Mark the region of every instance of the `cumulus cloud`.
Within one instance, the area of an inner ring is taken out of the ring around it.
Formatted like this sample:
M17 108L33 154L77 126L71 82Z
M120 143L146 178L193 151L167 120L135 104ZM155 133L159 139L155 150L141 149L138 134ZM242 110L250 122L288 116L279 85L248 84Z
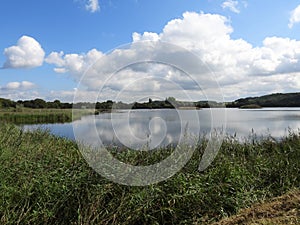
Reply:
M77 81L85 72L85 78L82 84L88 89L81 89L88 92L98 90L104 85L105 92L101 93L103 100L112 98L120 93L130 101L132 97L137 97L141 95L154 95L180 97L175 86L179 86L196 98L200 99L199 88L195 83L209 85L212 74L202 66L201 61L213 71L227 98L232 99L242 96L264 94L272 92L297 90L299 86L300 66L300 41L287 38L275 37L266 37L259 48L254 46L242 39L233 39L231 35L233 31L229 21L226 17L216 14L210 14L191 12L185 12L181 18L171 20L166 24L161 33L144 32L143 34L133 33L132 38L134 42L123 48L116 49L105 55L98 50L94 49L85 54L65 54L61 52L53 52L46 58L46 62L54 64L56 72L69 72ZM158 62L163 62L166 58L171 65L176 65L180 68L186 68L192 79L177 68L161 63L140 63L141 60L147 61L147 59L154 59ZM183 48L199 57L199 62L185 52ZM208 87L206 91L215 92L214 88ZM169 47L159 43L172 43ZM155 79L150 77L155 74ZM109 93L110 98L105 93Z
M292 28L294 25L295 24L300 22L300 5L298 5L291 13L288 26L290 28Z
M1 92L1 97L4 98L14 100L24 100L40 98L45 99L45 96L41 95L38 91L32 90L28 90L24 91L15 91L5 92Z
M35 87L35 84L28 81L23 81L21 82L10 82L5 85L4 86L0 88L2 91L6 91L19 90L27 90L31 89Z
M10 82L4 85L5 86L0 86L1 97L4 98L17 100L22 99L31 99L39 95L37 91L35 90L34 90L36 86L35 84L28 81L22 81L20 82Z
M34 83L27 81L22 81L21 83L21 87L24 89L31 89L35 87L36 85Z
M6 56L6 61L3 66L3 68L31 68L40 66L43 64L45 53L41 46L34 38L27 36L23 36L18 40L17 45L9 47L10 48L5 48L4 52L5 58Z
M11 82L7 84L6 85L4 88L4 89L11 90L19 89L19 88L21 84L18 82Z
M10 82L2 86L0 86L0 89L1 97L4 98L15 100L33 99L36 98L42 98L45 96L41 96L39 92L36 89L36 84L33 83L28 81L23 81L19 82Z
M227 0L223 2L221 6L222 6L223 9L228 9L233 12L236 13L240 13L240 9L239 11L238 6L239 2L234 0Z
M169 42L185 48L195 53L217 73L231 74L230 79L227 75L228 80L237 78L241 75L242 80L247 75L253 76L258 75L268 75L299 71L299 65L300 51L299 47L300 41L294 40L288 38L272 37L268 37L263 40L263 47L254 47L249 43L242 39L232 39L231 34L233 30L227 18L223 16L215 14L209 14L188 12L183 14L183 18L170 21L164 28L162 33L156 35L162 41ZM149 40L149 34L144 35L134 34L134 39L141 40ZM155 35L151 33L151 37ZM212 26L216 29L211 29Z
M64 52L53 52L48 55L44 61L50 64L53 64L57 67L53 70L58 73L66 73L68 72L73 75L78 77L79 76L83 75L83 74L88 68L91 65L98 59L102 56L103 56L103 53L95 49L91 49L88 53L76 54L64 54Z
M87 10L93 13L100 10L100 8L99 1L97 0L87 0L87 2L85 6L86 10Z
M140 34L136 32L134 32L132 36L133 42L144 41L158 41L160 38L158 34L157 33L149 32L144 32L143 35Z
M65 65L65 63L62 57L63 57L64 53L63 51L59 52L53 52L44 60L48 63L51 64L55 64L57 66L61 67Z

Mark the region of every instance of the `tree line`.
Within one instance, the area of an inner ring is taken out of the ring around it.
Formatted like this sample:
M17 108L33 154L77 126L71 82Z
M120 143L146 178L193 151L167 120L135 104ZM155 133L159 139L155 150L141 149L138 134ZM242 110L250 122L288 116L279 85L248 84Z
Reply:
M7 99L0 98L0 108L23 108L21 107L36 109L69 109L73 108L84 109L96 109L100 111L110 110L115 109L151 109L174 108L186 107L201 108L217 107L221 105L217 102L209 101L200 101L196 102L180 101L177 100L173 97L169 97L164 100L152 100L150 97L147 102L139 103L141 102L128 103L120 102L116 102L109 100L103 102L91 103L87 102L71 103L65 103L58 100L50 101L46 101L42 99L38 98L31 100L21 100L15 101Z
M46 108L57 109L66 109L74 107L72 103L63 103L58 100L50 101L46 102L45 100L37 98L33 100L23 100L13 101L8 99L0 98L0 107L3 108L19 108L23 107L35 109L42 109Z
M197 102L179 101L173 97L169 97L164 100L152 100L151 98L146 102L136 102L132 103L116 102L109 100L102 102L93 103L85 102L73 103L69 103L61 102L60 100L48 101L38 98L31 100L21 100L15 101L7 99L0 98L0 108L21 108L23 107L37 109L69 109L73 108L84 109L96 109L100 111L103 111L115 109L151 109L174 108L192 107L195 108L203 108L224 107L224 104L213 101L195 101ZM243 98L230 102L226 102L226 107L241 108L249 106L254 107L300 107L300 93L288 93L284 94L280 93L275 94L267 95L259 97L253 97Z
M242 98L232 102L226 104L227 107L238 108L246 108L247 106L266 107L300 107L300 93L276 93L274 94L266 95L258 97L254 97Z

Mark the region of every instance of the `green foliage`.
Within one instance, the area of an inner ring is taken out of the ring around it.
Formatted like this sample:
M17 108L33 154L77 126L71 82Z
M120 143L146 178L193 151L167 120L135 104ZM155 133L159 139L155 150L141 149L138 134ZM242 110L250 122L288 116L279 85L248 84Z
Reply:
M267 95L264 96L258 97L252 97L239 99L231 103L226 104L229 107L241 107L249 105L254 105L262 107L300 107L300 93L287 93L285 94L279 93L275 94Z
M0 98L0 108L8 108L12 107L14 108L16 107L16 103L13 101L6 99Z
M11 108L17 108L46 109L69 109L73 108L78 109L96 109L100 112L109 112L114 109L151 109L174 108L211 108L224 107L225 105L221 103L209 100L205 101L190 102L186 101L178 101L173 97L169 97L162 101L149 99L148 102L138 103L140 102L128 103L118 102L114 102L111 100L104 102L91 103L87 102L69 103L63 103L58 100L47 102L41 99L29 100L24 101L20 100L16 102L11 100L0 98L0 108L4 109ZM284 94L278 93L276 94L267 95L259 97L251 97L239 99L235 101L226 103L226 108L227 107L251 108L270 107L300 107L300 93L290 93Z
M1 123L0 128L0 224L195 224L208 223L229 215L235 214L239 209L250 205L263 199L279 195L293 188L300 188L300 135L292 133L277 143L271 137L259 142L250 139L242 144L233 138L226 138L217 157L211 166L205 171L200 174L197 170L199 159L206 146L206 141L201 142L191 160L181 171L171 178L163 182L145 187L129 187L112 183L94 172L87 164L81 155L76 144L69 140L51 135L45 131L25 132L15 126ZM145 165L159 160L172 152L172 148L153 150L147 158L144 153L127 150L112 149L112 153L122 161L134 164Z
M94 113L94 110L81 110L73 109L75 110L69 109L38 109L18 108L14 109L4 109L0 110L0 122L8 122L16 124L29 124L52 123L62 123L71 122L80 118L85 115L89 115Z
M14 113L8 113L0 114L0 121L11 122L15 124L31 124L50 123L59 123L72 122L72 113L68 112L70 113L46 113L34 114Z
M47 102L41 99L36 99L34 100L28 100L22 101L20 100L17 102L18 104L24 106L22 107L37 109L51 108L62 109L68 109L72 108L73 104L67 103L62 103L58 100L56 100L52 102Z

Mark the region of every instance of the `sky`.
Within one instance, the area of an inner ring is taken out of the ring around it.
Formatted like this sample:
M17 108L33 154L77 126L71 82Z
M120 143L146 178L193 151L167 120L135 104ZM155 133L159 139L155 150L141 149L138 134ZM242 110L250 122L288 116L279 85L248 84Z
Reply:
M108 99L128 102L140 101L149 97L156 99L163 99L169 96L173 96L181 100L201 100L205 98L229 101L248 96L257 96L274 93L299 92L300 88L300 0L263 0L160 0L53 0L49 1L31 0L26 1L14 0L5 0L0 2L0 97L16 100L41 98L50 101L57 99L68 102L77 101L103 101Z

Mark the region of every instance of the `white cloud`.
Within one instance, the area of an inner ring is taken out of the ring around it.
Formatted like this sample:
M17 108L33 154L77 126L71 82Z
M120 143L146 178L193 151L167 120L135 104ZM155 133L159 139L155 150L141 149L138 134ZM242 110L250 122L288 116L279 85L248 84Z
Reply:
M290 28L292 28L294 25L295 24L300 22L300 5L298 5L291 13L288 26Z
M45 63L46 62L50 64L55 64L55 65L60 67L64 66L64 60L62 58L64 54L64 53L62 50L61 52L57 53L59 52L53 52L45 59Z
M24 89L31 89L35 87L36 85L34 83L27 81L22 81L21 83L21 87Z
M93 13L100 10L99 0L86 0L88 1L85 6L86 10L87 10Z
M151 32L144 32L143 35L140 34L136 32L134 32L132 36L133 42L142 41L158 41L160 38L158 34Z
M10 91L27 90L31 89L35 87L35 84L28 81L23 81L21 82L10 82L8 83L4 86L0 88L2 92L3 91Z
M32 91L36 85L35 84L28 81L24 81L20 82L10 82L5 85L2 87L0 87L1 95L3 97L4 97L8 95L16 95L18 93L22 93L24 94L25 92Z
M24 100L40 98L45 99L39 92L35 91L10 91L12 92L8 92L2 93L1 91L1 97L4 98L14 100Z
M125 48L116 49L106 55L94 49L85 54L77 54L51 53L45 61L57 65L56 72L68 72L78 81L91 64L98 62L88 70L82 83L86 96L89 90L93 93L104 85L105 90L100 96L102 100L113 99L120 93L129 101L143 95L155 95L159 97L170 96L181 97L173 84L177 84L196 98L200 98L199 88L188 76L173 68L163 64L139 63L141 60L154 59L161 62L165 58L169 59L173 65L178 65L184 68L189 68L188 71L197 83L208 85L212 75L199 66L199 68L190 56L184 55L181 48L187 49L198 56L214 73L223 90L226 97L230 99L235 99L242 96L264 94L277 91L289 91L298 90L300 77L300 41L287 38L275 37L266 37L263 41L261 47L255 47L243 39L233 39L231 35L233 30L228 19L222 15L190 12L185 12L182 18L172 20L168 22L161 33L144 32L143 34L133 33L133 42ZM159 43L172 43L182 48L170 46L167 50L165 45ZM152 79L150 75L155 75L156 79ZM214 92L209 87L207 91Z
M15 100L35 99L36 98L44 98L40 94L36 89L36 84L33 83L28 81L22 81L20 82L10 82L4 85L5 86L0 86L0 89L1 97L4 98Z
M300 41L294 40L288 38L272 37L268 37L263 41L264 47L262 50L263 53L267 53L264 55L262 55L263 60L268 60L271 65L272 65L274 69L270 71L269 75L270 74L276 74L296 72L300 71Z
M81 76L88 68L91 65L97 60L104 55L103 54L103 53L95 49L91 49L88 53L76 54L64 54L64 52L52 52L47 58L46 56L45 62L50 63L48 64L53 64L58 67L54 69L55 72L60 73L66 73L68 72L73 75L77 77Z
M41 46L34 38L27 36L23 36L18 40L17 45L9 47L10 48L5 48L4 53L6 57L6 61L3 66L5 68L31 68L40 66L43 64L45 53Z
M239 11L238 6L239 2L234 0L226 0L226 1L221 4L223 5L221 5L223 9L229 9L231 11L235 13L240 13L240 9Z
M11 82L7 84L6 85L4 88L4 89L11 90L19 89L21 84L18 82Z

